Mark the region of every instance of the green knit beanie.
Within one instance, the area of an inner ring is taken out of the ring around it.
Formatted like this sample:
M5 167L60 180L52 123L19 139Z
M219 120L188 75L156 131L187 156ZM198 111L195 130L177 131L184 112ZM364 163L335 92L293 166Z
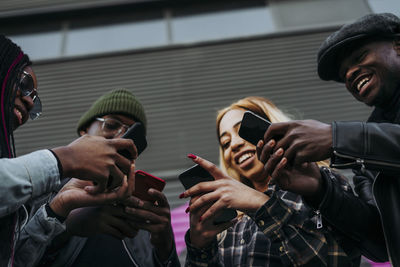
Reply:
M86 127L98 117L111 114L118 114L125 115L132 118L136 121L138 121L142 123L146 132L146 125L147 123L144 109L142 105L136 97L132 93L125 89L116 89L102 96L97 100L93 104L90 108L80 119L77 126L77 131L78 133Z

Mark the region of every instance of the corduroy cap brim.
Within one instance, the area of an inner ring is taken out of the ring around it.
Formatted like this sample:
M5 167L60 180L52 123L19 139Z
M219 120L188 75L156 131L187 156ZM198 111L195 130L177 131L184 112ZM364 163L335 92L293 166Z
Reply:
M343 82L339 75L339 70L342 59L339 55L343 54L340 52L352 43L363 39L385 37L385 38L394 36L400 32L400 19L396 16L390 13L383 13L379 14L370 14L362 17L352 23L345 25L328 37L322 44L318 53L318 75L323 80L332 80L340 82Z

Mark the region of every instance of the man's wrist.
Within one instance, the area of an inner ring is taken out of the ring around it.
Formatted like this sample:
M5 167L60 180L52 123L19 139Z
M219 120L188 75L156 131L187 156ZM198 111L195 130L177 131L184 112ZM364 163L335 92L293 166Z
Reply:
M159 243L158 240L154 242L156 244L153 244L155 248L158 258L163 262L167 260L168 260L173 248L174 248L173 241L173 236L168 237L170 238L162 238Z
M62 223L66 220L66 216L60 215L55 212L50 205L50 203L46 203L45 205L45 209L48 217L55 218L60 222Z
M56 157L58 161L61 166L62 172L60 177L62 178L69 177L74 177L73 171L74 163L72 162L73 156L72 154L71 156L71 149L67 146L62 146L55 148L51 149L51 151Z
M325 180L322 174L323 169L321 167L320 169L320 173L321 175L319 179L318 178L319 183L318 188L315 193L310 196L304 197L304 200L313 207L317 209L319 207L323 200L327 190Z

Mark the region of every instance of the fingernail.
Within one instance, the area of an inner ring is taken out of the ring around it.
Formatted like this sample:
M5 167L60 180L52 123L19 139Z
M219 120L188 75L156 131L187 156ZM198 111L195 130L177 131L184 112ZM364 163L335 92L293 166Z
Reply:
M190 207L187 207L185 211L185 213L188 213L190 211Z
M179 197L180 199L184 198L184 192L180 194Z
M195 155L190 153L190 154L187 155L187 157L192 159L196 159L198 157Z
M272 138L268 143L268 144L270 147L274 147L275 146L275 142Z
M199 220L200 223L202 221L202 217L200 217Z
M259 148L262 148L263 147L263 143L265 143L261 140L259 140L257 144L258 149Z
M281 156L283 154L283 150L284 149L280 148L276 151L276 155Z

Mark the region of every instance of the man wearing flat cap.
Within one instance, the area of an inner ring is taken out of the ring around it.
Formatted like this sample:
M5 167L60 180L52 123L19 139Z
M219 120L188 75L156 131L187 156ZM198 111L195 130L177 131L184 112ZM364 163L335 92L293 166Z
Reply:
M334 181L321 175L318 179L319 183L312 201L326 220L334 229L347 235L356 242L365 256L376 261L385 261L388 257L394 266L400 266L400 100L400 19L391 13L367 15L350 24L345 25L326 39L321 46L318 55L318 76L324 80L333 80L345 84L346 88L357 100L375 108L367 122L335 122L328 124L312 120L297 121L272 124L257 147L258 156L274 180L284 179L288 172L304 168L306 163L331 158L331 166L337 168L352 168L355 174L354 183L358 198L349 196L339 190ZM307 186L307 179L300 176L303 182L291 184ZM276 152L278 148L283 148L285 152L281 157ZM294 191L300 188L287 188Z

